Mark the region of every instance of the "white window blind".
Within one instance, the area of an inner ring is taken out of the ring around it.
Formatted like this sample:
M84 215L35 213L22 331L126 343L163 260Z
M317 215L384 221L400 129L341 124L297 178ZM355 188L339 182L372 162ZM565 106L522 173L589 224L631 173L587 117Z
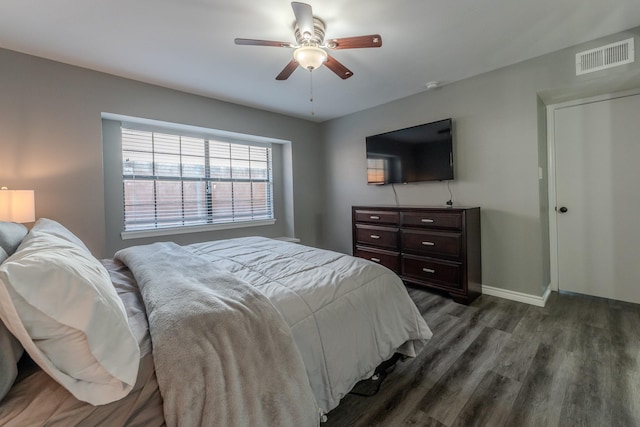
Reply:
M216 224L223 224L273 219L272 150L269 144L246 142L228 142L212 139L133 129L122 127L123 190L124 198L124 231L134 231Z

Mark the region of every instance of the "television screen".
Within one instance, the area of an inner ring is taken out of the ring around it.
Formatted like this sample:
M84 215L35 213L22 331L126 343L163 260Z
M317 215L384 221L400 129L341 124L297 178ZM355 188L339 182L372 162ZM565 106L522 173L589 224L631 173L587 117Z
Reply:
M452 122L451 118L434 122L371 136L366 137L367 177L369 184L380 184L403 183L453 179Z

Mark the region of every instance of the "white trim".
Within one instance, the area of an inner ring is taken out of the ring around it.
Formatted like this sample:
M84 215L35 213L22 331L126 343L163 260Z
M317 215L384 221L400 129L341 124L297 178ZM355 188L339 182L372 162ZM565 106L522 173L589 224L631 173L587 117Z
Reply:
M267 144L272 143L281 144L290 143L291 141L270 137L260 136L203 127L143 118L105 112L101 112L101 118L111 120L123 122L134 127L139 130L151 130L178 131L182 133L187 133L191 136L204 136L224 139L227 142L233 142L240 141L245 144L248 141Z
M555 109L566 108L586 104L594 103L609 100L626 97L632 96L640 94L640 88L633 88L635 89L626 90L618 92L594 96L585 98L577 99L556 104L551 104L547 106L547 109L551 108Z
M542 296L537 296L514 291L483 285L482 288L482 293L488 295L511 300L528 304L540 307L544 307L550 295L551 290L549 285Z
M556 182L556 163L555 154L556 150L555 137L555 111L561 109L586 104L598 102L640 94L640 88L620 92L573 100L562 103L547 105L547 150L548 172L549 231L550 253L550 287L552 291L559 291L558 245L557 215L555 210L557 205Z
M557 104L547 106L547 146L548 190L549 223L550 281L550 288L555 291L558 291L558 268L557 264L558 260L557 241L557 220L556 209L557 205L556 192L556 173L555 169L556 165L555 152L555 121L554 117Z
M211 224L207 225L191 226L168 228L163 228L150 230L130 231L125 231L121 232L121 236L122 240L172 235L211 231L227 229L244 228L248 227L272 225L276 223L275 219L270 220L250 221L243 221L219 224Z

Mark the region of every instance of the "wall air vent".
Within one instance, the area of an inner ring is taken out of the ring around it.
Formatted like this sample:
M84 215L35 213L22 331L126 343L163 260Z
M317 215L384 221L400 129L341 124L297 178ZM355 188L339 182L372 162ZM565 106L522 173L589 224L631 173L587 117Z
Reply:
M576 54L576 75L580 75L613 67L634 62L634 37L633 38L610 44Z

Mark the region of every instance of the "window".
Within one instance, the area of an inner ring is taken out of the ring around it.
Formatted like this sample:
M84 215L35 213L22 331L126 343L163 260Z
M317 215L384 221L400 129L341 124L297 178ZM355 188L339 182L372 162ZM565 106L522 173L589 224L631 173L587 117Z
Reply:
M251 222L274 219L273 204L272 153L271 144L252 142L229 142L207 137L197 137L122 127L122 176L124 200L124 232L195 226Z
M367 167L368 183L373 184L382 184L387 182L388 178L388 160L381 158L367 158Z

